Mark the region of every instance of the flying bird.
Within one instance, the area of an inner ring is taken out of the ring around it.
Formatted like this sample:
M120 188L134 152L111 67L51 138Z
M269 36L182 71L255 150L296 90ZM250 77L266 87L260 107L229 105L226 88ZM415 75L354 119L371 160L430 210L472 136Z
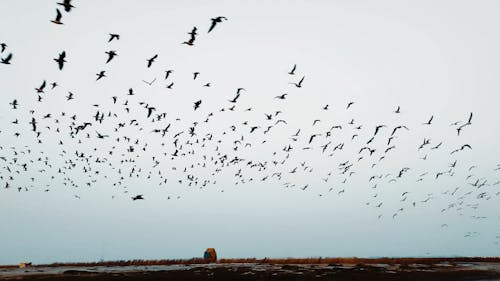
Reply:
M38 92L36 93L44 93L44 89L46 86L46 81L44 80L40 87L34 89Z
M229 100L229 102L234 103L236 103L238 99L240 96L240 95L238 92L235 97L231 100Z
M97 81L104 77L108 77L105 75L105 71L104 70L102 71L101 72L96 74L97 76L96 82Z
M295 85L297 88L301 88L302 86L302 84L305 78L305 76L303 76L298 83L288 83L291 84Z
M118 40L120 40L120 36L119 34L115 34L111 33L109 34L110 38L109 37L108 42L110 42L115 39Z
M213 18L212 17L211 22L212 20L211 25L208 31L209 34L213 29L214 29L217 24L217 23L221 23L223 20L227 20L227 18L222 16L218 16L220 17Z
M63 6L66 12L70 12L73 7L74 9L74 7L71 3L72 0L64 0L63 3L56 3L59 5Z
M193 46L194 44L194 42L196 38L195 36L197 35L197 27L193 27L192 31L188 33L190 35L190 39L189 40L182 43L182 44L186 44L190 46Z
M199 101L194 102L194 110L198 109L202 102L202 100L197 100Z
M64 50L62 53L60 53L57 59L55 57L54 59L58 64L59 70L62 70L64 66L64 63L67 61L65 60L66 54Z
M165 80L167 80L169 76L173 71L174 70L166 70L165 73Z
M14 54L10 53L6 56L8 57L2 58L1 59L1 63L4 64L10 64L11 58L12 60L13 55Z
M294 65L290 72L287 73L290 75L294 75L295 74L296 66L297 66L295 63Z
M111 50L111 51L104 52L108 55L108 58L106 62L106 64L110 62L116 55L117 57L117 55L116 51Z
M50 21L56 24L61 25L64 24L61 21L62 15L59 9L56 9L57 15L56 13L56 18L53 20Z
M275 97L277 99L283 99L281 100L285 99L288 94L286 93L283 94Z
M150 68L153 62L158 58L158 54L155 54L154 56L147 60L147 63L148 61L147 67Z
M144 199L143 195L137 195L133 197L132 198L133 201L138 200L144 200Z
M432 115L429 120L425 123L422 124L424 125L431 125L431 123L433 119L434 116Z

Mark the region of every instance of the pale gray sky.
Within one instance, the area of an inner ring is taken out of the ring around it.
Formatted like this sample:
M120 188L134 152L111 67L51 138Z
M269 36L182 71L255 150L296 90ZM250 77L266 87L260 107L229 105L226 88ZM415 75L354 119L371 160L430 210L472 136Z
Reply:
M500 62L499 1L294 1L73 1L75 9L63 15L61 27L49 22L55 17L56 1L34 1L8 1L8 11L0 19L0 42L9 45L1 57L13 52L12 65L0 64L0 155L8 160L0 160L0 265L28 260L36 263L150 258L187 258L201 255L205 247L215 247L220 257L403 256L451 255L496 256L500 254L499 170L495 171L500 160L498 115ZM240 164L221 167L221 172L212 175L217 167L202 158L218 154L246 159ZM76 126L91 120L94 124L75 139L69 137L70 116L77 114ZM158 112L168 112L164 121L150 123L139 101L155 106ZM43 94L44 100L39 104L35 90L43 80L57 81L60 86ZM173 134L185 131L178 140L187 156L174 158ZM392 141L396 148L384 154L393 127L404 124L411 130L400 129ZM97 125L92 119L97 110L118 114ZM63 71L59 71L53 59L64 49L68 57ZM199 29L195 46L182 45L194 25ZM470 112L475 112L471 123L457 137L455 121L466 122ZM28 122L36 116L43 143L39 144ZM238 87L245 88L233 111L227 111ZM228 17L209 34L210 19L219 16ZM150 131L170 124L171 128L164 139ZM75 156L75 150L93 156L87 166ZM188 186L187 173L201 178L197 186ZM138 145L115 141L124 136L141 140ZM107 65L105 51L116 50L119 55ZM371 144L366 144L379 124L386 124ZM349 160L354 166L344 175L339 164ZM160 55L151 68L146 68L146 60L156 54ZM108 33L119 33L122 39L108 43ZM364 145L377 150L371 158L367 151L357 154ZM187 129L197 121L196 136L190 138ZM199 141L209 133L214 137L203 148ZM467 143L473 146L450 156L450 152ZM105 69L108 77L96 82L95 74ZM265 129L279 119L287 120L264 134ZM95 137L95 130L112 136L101 141ZM269 122L264 113L284 112ZM306 76L301 89L289 84ZM245 165L249 161L265 165L265 170ZM135 163L120 163L131 158L136 160L132 179L128 175ZM325 132L335 125L343 125L328 137ZM145 200L132 201L129 197L144 193ZM16 111L8 104L16 98L20 105ZM174 69L167 82L163 80L166 69ZM200 109L193 112L193 102L202 99ZM52 167L35 160L47 156ZM233 140L245 138L235 152ZM160 186L159 170L169 182ZM128 124L118 132L113 131L119 122ZM130 114L124 112L124 100L129 100ZM101 173L89 177L84 167ZM65 96L72 91L76 99L67 102ZM130 119L137 119L141 126L129 126ZM418 151L425 137L431 144ZM286 74L297 63L296 76ZM411 168L401 177L396 177L403 167ZM310 134L321 133L309 146ZM300 128L298 141L289 138ZM434 114L432 126L422 125ZM126 96L129 87L134 89L136 96ZM289 144L294 148L289 154L282 149ZM141 80L158 80L150 87ZM344 143L343 150L332 151L339 143ZM287 92L285 101L273 98ZM196 81L191 78L194 71L201 72ZM14 162L28 164L28 172ZM153 155L162 162L154 168ZM201 182L206 179L211 183L200 189ZM214 112L208 123L203 122L210 112ZM261 126L250 135L250 126ZM331 141L324 154L321 146ZM472 186L478 178L483 187ZM281 171L282 179L271 175ZM173 90L164 86L173 81ZM346 111L347 102L356 102ZM400 105L401 114L392 112ZM125 151L132 144L134 153ZM119 97L115 106L111 96ZM97 157L108 162L95 163ZM457 166L448 172L455 159ZM312 127L315 118L322 121ZM209 81L212 87L201 87ZM41 118L51 112L51 118Z

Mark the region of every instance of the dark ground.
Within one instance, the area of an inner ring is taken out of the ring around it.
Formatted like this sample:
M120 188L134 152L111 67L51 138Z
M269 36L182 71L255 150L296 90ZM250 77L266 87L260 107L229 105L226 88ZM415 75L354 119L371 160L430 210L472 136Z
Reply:
M131 268L121 271L115 267L109 270L105 268L92 268L66 269L58 272L49 270L45 271L33 268L26 270L28 272L17 271L21 274L0 275L0 279L15 280L74 280L78 281L95 280L101 281L116 280L226 280L258 281L271 280L287 280L291 281L298 280L334 280L338 281L349 280L355 281L360 280L385 280L389 281L396 280L414 281L438 280L442 281L477 280L500 280L500 265L488 263L476 264L453 264L425 265L421 264L403 265L342 265L338 264L320 265L293 265L251 264L196 265L173 269L162 270L158 268L154 268L139 270Z

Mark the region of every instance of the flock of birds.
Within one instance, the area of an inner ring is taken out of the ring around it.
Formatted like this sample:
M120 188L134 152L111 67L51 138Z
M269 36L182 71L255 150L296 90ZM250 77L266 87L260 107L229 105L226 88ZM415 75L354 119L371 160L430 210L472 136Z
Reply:
M270 96L268 101L276 103L276 110L263 112L255 105L240 102L246 91L244 87L237 88L233 95L226 97L225 105L214 110L199 111L204 105L202 99L194 99L191 110L197 119L187 125L184 120L139 97L133 88L111 96L107 102L92 105L93 116L54 110L46 114L23 106L23 101L16 99L9 102L10 108L18 118L2 125L1 136L11 132L15 138L33 139L33 145L4 147L0 146L0 181L4 189L25 192L37 190L48 192L61 185L69 188L75 199L82 199L81 191L108 182L116 192L111 198L124 194L133 201L144 200L149 196L143 192L131 194L130 188L134 180L163 188L173 185L202 189L221 186L268 183L303 192L312 192L323 198L330 196L342 197L353 189L356 176L366 187L367 201L363 205L373 209L378 219L387 218L396 219L410 208L422 208L444 197L449 203L441 208L442 213L453 212L462 215L479 210L482 203L499 198L500 181L476 175L477 165L468 164L466 154L473 146L465 142L457 147L448 147L444 140L435 142L429 136L412 149L421 155L419 161L426 161L441 150L450 160L438 170L421 170L404 165L390 172L383 169L383 164L395 154L401 144L397 139L407 137L415 127L434 126L434 115L423 119L421 123L410 125L399 119L394 126L387 123L369 127L350 117L344 122L334 122L325 118L312 119L309 127L298 127L289 122L284 104L295 91L300 91L307 86L306 77L295 63L286 74L289 78L287 93ZM61 99L68 103L78 103L78 96L69 90L65 96L50 94L65 85L42 78L42 82L34 88L34 99L41 104L50 99ZM443 185L443 178L456 179L462 184L446 190L423 194L417 190L406 190L404 185ZM464 119L445 125L454 130L458 138L473 124L473 113L465 113ZM395 207L381 199L384 188L401 183L399 199ZM15 63L6 43L1 43L1 63L7 65ZM67 51L61 51L53 60L60 71L64 71ZM173 89L173 69L168 69L162 74L166 89ZM194 26L182 44L193 46L198 35L198 28ZM212 18L208 30L208 34L228 18L221 16ZM57 142L57 154L46 154L43 144ZM158 61L159 53L145 59L144 68L150 68ZM106 52L105 65L118 58L118 51L110 50ZM67 14L75 8L70 0L58 3ZM109 33L108 44L117 44L121 34ZM212 123L217 119L233 123L224 129ZM63 13L58 9L53 24L62 25ZM349 114L357 103L350 100L342 110ZM107 74L104 70L96 73L96 81L102 83ZM397 119L403 109L396 105L392 113ZM317 107L320 113L332 110L327 104ZM272 140L286 135L286 143L277 144ZM193 70L191 80L197 82L201 74ZM320 167L313 166L318 158L328 164ZM157 82L155 78L151 81L142 80L146 88ZM471 230L463 236L472 237L481 234ZM359 173L363 164L372 174ZM470 214L473 219L482 220L488 217ZM181 196L169 195L166 199L180 199ZM500 235L494 238L494 244L500 243ZM500 172L500 164L490 169ZM211 83L202 83L201 87L211 87ZM39 182L51 181L40 188ZM250 115L260 121L251 121Z

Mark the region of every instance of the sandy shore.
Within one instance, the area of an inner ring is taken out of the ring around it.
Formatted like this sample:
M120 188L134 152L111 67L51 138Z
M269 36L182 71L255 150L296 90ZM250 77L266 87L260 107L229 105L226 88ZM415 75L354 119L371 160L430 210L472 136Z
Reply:
M108 267L104 266L90 267L34 267L25 269L9 268L0 269L0 279L7 280L152 280L285 280L415 280L423 281L428 280L500 280L500 263L440 263L438 264L356 264L309 264L305 265L283 264L211 264L152 266L116 266Z

